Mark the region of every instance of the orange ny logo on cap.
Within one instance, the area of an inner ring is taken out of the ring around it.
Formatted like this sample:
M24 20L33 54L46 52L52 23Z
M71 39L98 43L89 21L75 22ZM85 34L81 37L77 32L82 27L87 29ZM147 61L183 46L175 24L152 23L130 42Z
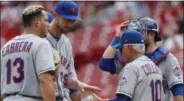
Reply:
M75 7L72 7L71 10L73 13L77 10L76 9Z

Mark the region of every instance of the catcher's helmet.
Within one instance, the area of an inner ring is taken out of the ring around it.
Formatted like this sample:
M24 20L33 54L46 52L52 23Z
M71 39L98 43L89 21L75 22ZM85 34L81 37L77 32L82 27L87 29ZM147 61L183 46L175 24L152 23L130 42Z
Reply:
M128 25L127 30L135 30L141 32L142 34L146 34L147 32L146 28L143 27L145 26L142 26L140 22L136 20L132 20Z
M143 29L144 28L149 32L155 32L155 41L161 41L161 39L159 35L159 28L156 22L156 21L149 17L143 17L136 20L141 24L142 27L143 25Z

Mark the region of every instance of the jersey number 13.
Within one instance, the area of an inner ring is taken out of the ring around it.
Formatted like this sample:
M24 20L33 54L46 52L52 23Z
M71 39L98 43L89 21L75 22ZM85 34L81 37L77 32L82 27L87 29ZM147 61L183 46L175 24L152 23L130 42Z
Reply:
M20 83L24 78L24 62L22 58L17 58L13 61L10 59L8 60L6 64L7 71L6 75L7 73L7 82L6 80L7 84L11 84L12 80L14 83ZM15 68L16 68L16 74L12 75L12 69Z

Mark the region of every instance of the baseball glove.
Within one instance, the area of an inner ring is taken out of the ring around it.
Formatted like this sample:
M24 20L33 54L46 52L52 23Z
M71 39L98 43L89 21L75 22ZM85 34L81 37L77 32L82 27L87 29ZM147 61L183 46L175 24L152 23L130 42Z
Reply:
M95 101L96 100L94 96L93 95L89 95L88 97L87 95L86 101Z
M53 55L55 68L56 75L59 71L59 69L61 65L61 59L59 53L59 52L54 49L53 50Z

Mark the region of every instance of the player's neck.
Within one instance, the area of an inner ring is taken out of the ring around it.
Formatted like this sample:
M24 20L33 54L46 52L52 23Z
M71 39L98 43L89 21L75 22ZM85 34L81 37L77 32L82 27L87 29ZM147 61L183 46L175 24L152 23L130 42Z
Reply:
M29 27L30 28L25 28L24 33L25 34L33 34L38 36L41 37L40 34L40 32L39 32L33 28Z
M144 53L142 52L135 54L133 58L131 59L134 60L135 60L135 59L140 57L144 55Z
M142 56L144 56L144 53L142 52L138 52L140 53L135 53L131 56L133 57L131 58L126 62L130 62Z
M152 42L154 43L149 43L151 44L147 45L146 49L146 53L151 53L157 49L158 47L157 48L156 43Z
M58 39L62 36L61 35L60 29L55 26L54 22L53 21L50 25L49 29L50 35L51 33L53 37L57 39Z

